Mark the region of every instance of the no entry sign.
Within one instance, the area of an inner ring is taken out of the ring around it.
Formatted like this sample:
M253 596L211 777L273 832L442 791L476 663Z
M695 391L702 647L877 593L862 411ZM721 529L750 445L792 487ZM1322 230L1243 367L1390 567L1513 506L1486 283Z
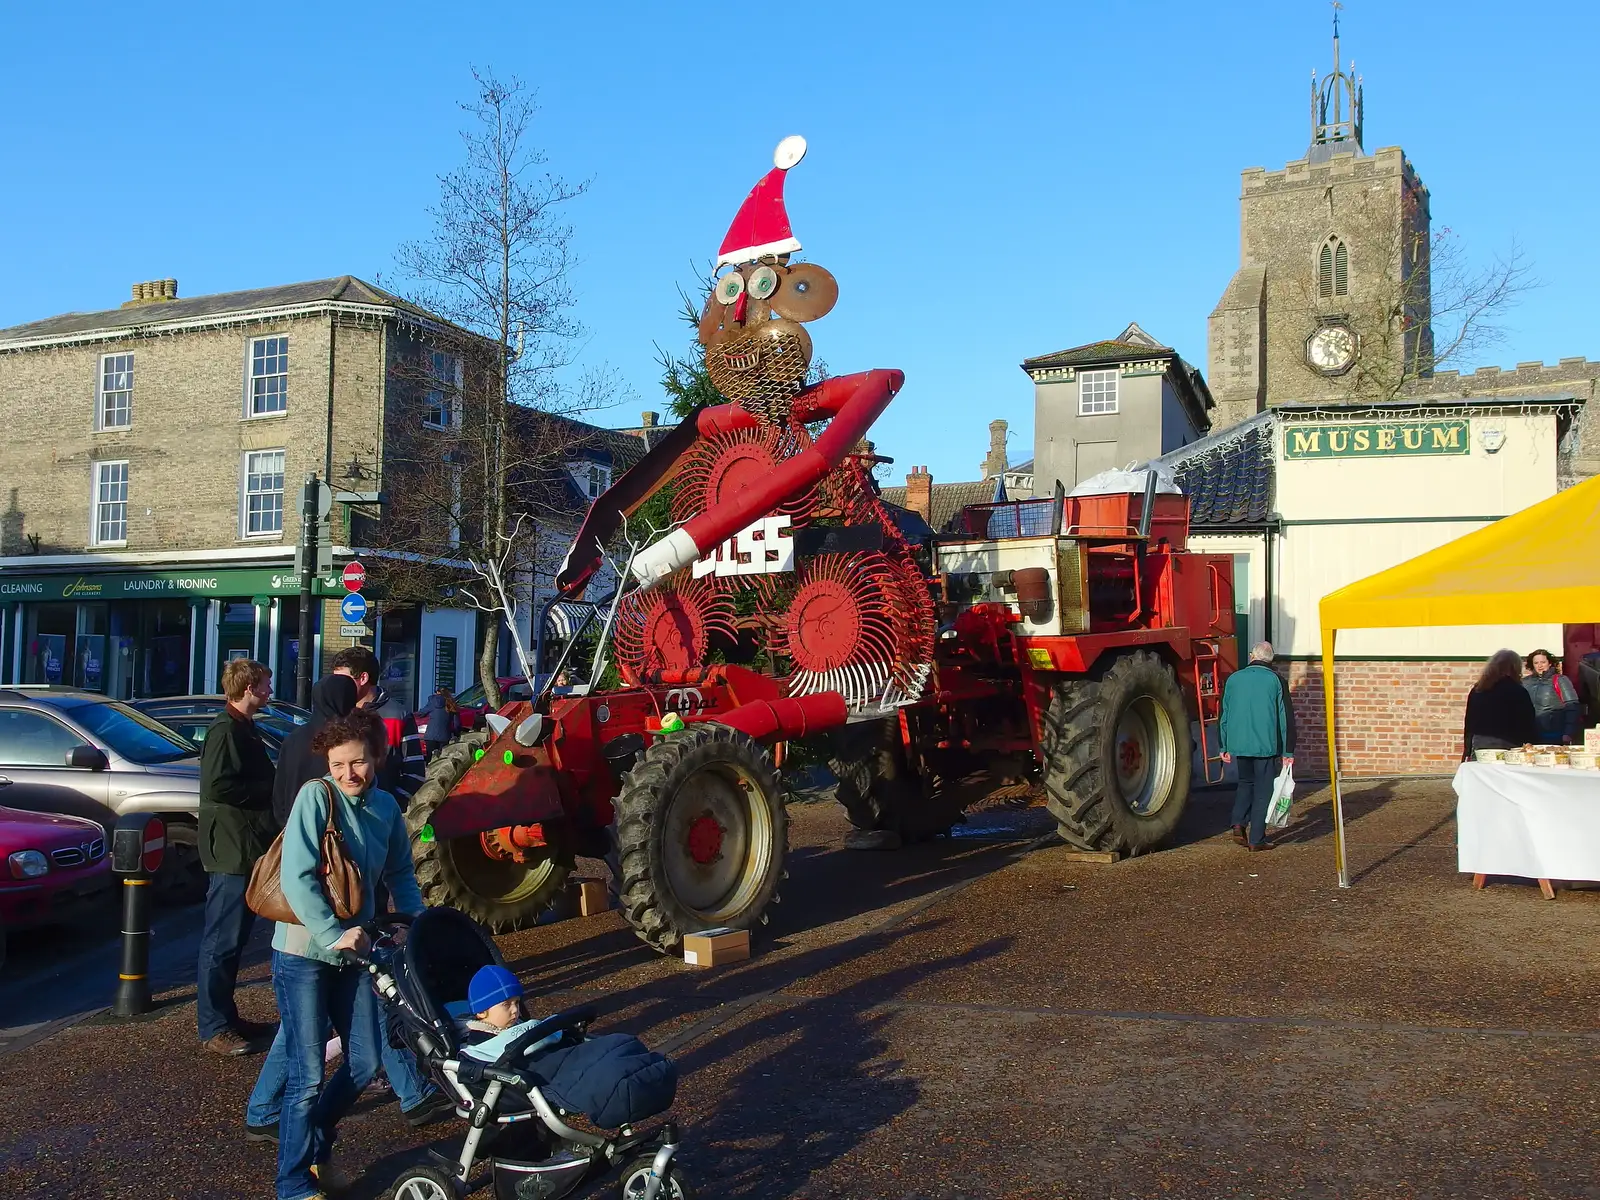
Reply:
M365 583L366 573L363 565L357 561L353 561L346 566L342 573L342 582L348 592L359 592Z
M151 817L145 828L144 834L145 838L142 849L142 866L145 873L154 875L162 862L166 843L164 822L159 817Z

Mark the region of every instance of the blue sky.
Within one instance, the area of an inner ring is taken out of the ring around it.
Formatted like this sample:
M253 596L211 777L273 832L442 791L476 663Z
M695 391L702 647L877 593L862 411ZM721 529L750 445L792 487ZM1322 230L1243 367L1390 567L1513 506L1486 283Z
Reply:
M185 296L336 275L390 274L395 245L424 232L438 174L458 161L460 113L474 63L537 85L543 109L534 134L557 170L592 187L575 205L584 363L613 366L632 391L598 421L624 425L660 403L654 345L685 346L675 293L709 257L783 134L804 133L811 153L788 179L788 211L807 255L840 278L839 306L810 330L834 373L893 365L907 372L907 386L874 431L882 452L948 480L975 478L993 417L1011 420L1013 461L1031 456L1032 396L1022 358L1113 335L1133 319L1204 368L1206 318L1236 265L1238 171L1302 157L1308 138L1308 76L1329 64L1329 6L1316 0L1191 3L665 5L613 4L278 4L236 16L231 5L0 5L0 117L9 176L0 194L0 327L67 311L114 307L136 280L176 276ZM1600 354L1591 281L1599 274L1591 55L1600 21L1589 4L1348 0L1343 49L1367 81L1367 147L1403 145L1432 193L1434 217L1482 259L1519 241L1543 285L1516 308L1496 363Z

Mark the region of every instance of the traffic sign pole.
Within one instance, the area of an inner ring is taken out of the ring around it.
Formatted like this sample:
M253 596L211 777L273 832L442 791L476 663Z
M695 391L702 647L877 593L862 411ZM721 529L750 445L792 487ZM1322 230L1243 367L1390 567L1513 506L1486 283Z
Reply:
M311 706L311 680L313 651L312 612L316 557L319 495L323 488L316 474L307 475L302 501L300 604L298 646L296 670L296 703L304 709Z

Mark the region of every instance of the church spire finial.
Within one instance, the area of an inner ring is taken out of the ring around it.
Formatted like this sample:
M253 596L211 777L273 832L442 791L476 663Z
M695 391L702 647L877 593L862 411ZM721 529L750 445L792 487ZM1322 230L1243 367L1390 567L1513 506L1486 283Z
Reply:
M1340 69L1340 46L1339 15L1343 5L1337 0L1330 0L1333 20L1333 66L1331 72L1319 80L1313 70L1311 99L1312 139L1308 157L1315 161L1325 160L1336 153L1363 153L1364 98L1362 80L1354 74L1353 62L1348 73Z

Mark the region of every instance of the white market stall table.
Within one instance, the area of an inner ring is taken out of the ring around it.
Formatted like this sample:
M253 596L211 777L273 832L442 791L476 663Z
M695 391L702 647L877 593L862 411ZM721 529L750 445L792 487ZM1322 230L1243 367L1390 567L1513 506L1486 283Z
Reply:
M1458 870L1474 875L1474 886L1481 888L1489 875L1537 879L1547 900L1555 898L1551 880L1600 881L1600 772L1469 762L1459 766L1452 783L1458 798Z

